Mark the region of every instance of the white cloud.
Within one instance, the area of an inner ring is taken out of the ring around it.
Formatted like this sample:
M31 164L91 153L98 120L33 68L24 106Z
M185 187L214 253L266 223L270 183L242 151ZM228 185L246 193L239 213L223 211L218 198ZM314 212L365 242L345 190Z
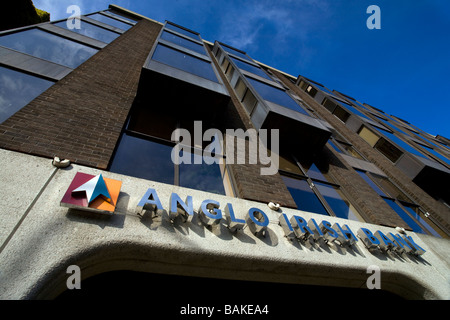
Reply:
M283 0L281 1L247 1L242 5L229 5L224 8L223 16L221 17L220 36L220 40L245 51L253 46L257 46L260 37L267 37L267 28L270 28L270 34L274 42L271 46L267 45L263 47L270 47L276 50L286 50L285 46L289 44L290 41L303 42L311 36L315 28L322 28L331 14L330 11L329 3L323 0Z

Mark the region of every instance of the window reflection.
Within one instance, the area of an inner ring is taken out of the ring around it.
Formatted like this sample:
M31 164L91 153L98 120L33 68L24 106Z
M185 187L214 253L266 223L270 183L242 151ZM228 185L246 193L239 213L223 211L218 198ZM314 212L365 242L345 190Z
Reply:
M0 67L0 123L2 123L11 116L43 92L53 85L53 82L2 67Z
M95 54L98 50L38 29L30 29L7 35L0 37L0 45L28 54L40 58L72 68L76 68L82 63Z
M268 79L268 80L272 80L263 70L257 67L247 63L241 61L237 59L231 57L232 61L236 64L237 67L243 70L245 70L262 77Z
M204 78L216 82L218 82L217 78L213 70L212 65L208 62L190 55L168 47L160 44L158 44L154 52L152 59L168 65L173 67Z
M332 209L336 216L341 218L354 220L359 221L353 210L351 204L347 201L343 199L345 199L339 189L333 186L317 182L315 184L320 193L325 199Z
M88 15L88 17L104 23L120 29L125 31L131 28L132 26L126 23L120 21L113 18L108 17L99 13L95 13L97 14Z
M217 160L210 157L204 157L190 152L191 164L180 164L179 167L180 183L179 181L180 186L225 195L225 191L219 164L214 163L212 164L206 164L204 160L208 161ZM196 162L201 162L201 164L196 164Z
M107 30L89 23L82 20L80 24L80 29L68 29L66 21L60 21L62 22L55 23L55 25L69 30L91 38L107 43L111 42L121 35L120 34Z
M248 77L246 77L249 82L254 89L259 93L264 100L267 100L285 107L307 115L307 112L300 107L286 92L280 89L271 86L261 82Z
M316 213L324 215L329 215L325 209L318 198L311 189L307 181L302 179L294 179L286 176L282 176L283 181L291 194L299 210Z
M184 29L176 26L169 23L168 22L165 26L165 28L173 30L179 33L187 36L192 38L196 40L200 40L200 36L194 33Z
M186 48L194 51L201 54L206 55L206 52L203 46L203 45L194 42L178 36L172 33L165 31L163 31L161 35L161 39L163 39Z
M122 136L115 155L111 164L110 171L131 176L169 184L174 184L174 166L171 160L171 153L173 146L167 145L146 139L142 139L125 133Z

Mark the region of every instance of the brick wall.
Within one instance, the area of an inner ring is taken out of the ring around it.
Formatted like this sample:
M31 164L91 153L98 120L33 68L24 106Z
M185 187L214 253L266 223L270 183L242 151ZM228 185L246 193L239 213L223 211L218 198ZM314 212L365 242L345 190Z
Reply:
M57 156L79 164L106 169L137 91L138 82L141 69L161 28L160 25L143 19L129 30L46 91L0 125L0 148L12 150L50 158Z
M338 119L306 93L296 86L283 75L275 70L271 70L280 80L302 99L323 119L332 125L335 130L345 138L371 162L375 164L382 171L419 205L428 212L445 227L450 230L450 210L444 205L434 199L419 187L399 169L393 165L390 161L364 141L361 137L350 130ZM353 170L347 170L343 171L341 165L333 165L329 167L335 174L339 184L345 187L354 198L362 207L366 216L370 218L369 222L384 225L393 226L400 225L398 219L392 217L397 216L392 210L374 191L367 188L367 183ZM350 169L346 163L335 150L329 150L346 167Z
M237 192L237 196L244 199L267 203L273 201L285 207L296 208L296 205L283 181L278 173L274 175L260 175L260 169L265 166L259 163L257 164L235 164L229 165L230 170ZM254 129L251 121L245 109L229 84L227 79L223 73L212 53L208 48L209 52L225 86L230 94L231 100L230 105L223 117L223 128L236 129L241 127L244 131L248 129ZM246 163L249 163L248 158L249 153L247 144L246 152L247 158ZM235 145L235 156L236 154L236 143Z

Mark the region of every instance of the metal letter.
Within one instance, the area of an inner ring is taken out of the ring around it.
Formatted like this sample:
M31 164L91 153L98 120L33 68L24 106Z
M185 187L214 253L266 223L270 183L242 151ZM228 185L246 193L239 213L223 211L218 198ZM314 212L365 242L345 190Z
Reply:
M206 200L202 202L202 203L199 210L200 216L201 221L208 226L211 226L215 224L218 224L222 218L222 212L219 208L220 206L219 202L212 200Z
M163 208L157 194L155 189L151 188L150 187L142 198L137 206L136 211L137 214L141 214L144 210L148 210L151 212L155 211L158 216L158 211L156 210L163 210Z
M313 235L313 231L307 226L307 222L301 217L295 215L291 217L290 222L294 230L294 232L296 236L299 240L304 241L308 239L309 237Z
M246 218L247 224L248 224L251 231L253 233L258 236L263 234L263 233L266 229L269 223L269 220L267 216L261 209L255 208L251 208L248 212Z
M368 249L377 248L380 243L380 242L373 234L370 230L364 228L360 228L357 233L360 238Z
M229 202L225 208L225 214L228 228L229 228L231 232L235 232L238 230L242 230L245 225L245 220L241 219L237 219L235 216L233 208L231 204Z
M186 201L187 202L183 202L179 196L175 193L172 193L170 199L170 209L169 216L170 220L174 220L176 217L180 216L183 218L184 222L189 222L192 220L193 214L193 205L192 196L187 196Z

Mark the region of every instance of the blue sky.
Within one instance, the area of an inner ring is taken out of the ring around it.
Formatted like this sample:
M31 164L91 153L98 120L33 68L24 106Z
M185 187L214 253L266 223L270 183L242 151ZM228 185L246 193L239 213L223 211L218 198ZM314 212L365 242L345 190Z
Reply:
M432 134L439 134L450 138L450 103L443 94L450 90L450 82L447 77L450 73L450 1L446 0L239 0L166 0L162 1L146 0L47 0L33 0L36 7L50 12L52 20L68 18L67 7L73 4L80 6L82 14L104 9L113 3L158 21L169 20L201 33L202 38L210 41L219 40L245 51L254 59L295 76L300 74L376 107L406 120ZM369 30L365 24L370 15L365 12L370 4L381 8L381 30Z

